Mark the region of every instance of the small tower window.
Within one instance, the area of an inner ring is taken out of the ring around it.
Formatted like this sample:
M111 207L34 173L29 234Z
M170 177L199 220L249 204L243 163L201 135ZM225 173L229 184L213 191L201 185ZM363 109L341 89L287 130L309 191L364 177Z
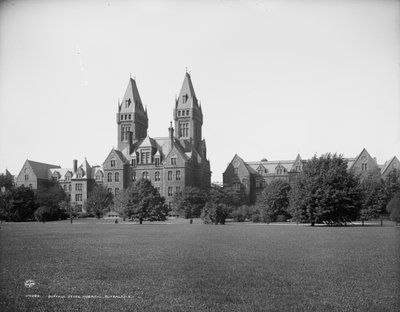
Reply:
M125 107L128 108L130 106L131 100L129 99L125 101Z
M179 109L178 111L177 114L178 112L178 117L182 116L181 115L181 111Z

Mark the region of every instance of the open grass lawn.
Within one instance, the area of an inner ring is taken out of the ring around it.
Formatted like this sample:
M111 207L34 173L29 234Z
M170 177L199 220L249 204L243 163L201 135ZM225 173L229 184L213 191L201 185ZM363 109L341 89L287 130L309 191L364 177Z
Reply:
M1 270L0 311L287 311L400 311L400 227L316 227L289 225L228 224L224 226L203 225L197 222L191 225L186 221L175 224L130 224L85 220L71 224L66 221L42 223L3 223L0 230L1 240ZM31 278L36 284L29 289L23 284Z

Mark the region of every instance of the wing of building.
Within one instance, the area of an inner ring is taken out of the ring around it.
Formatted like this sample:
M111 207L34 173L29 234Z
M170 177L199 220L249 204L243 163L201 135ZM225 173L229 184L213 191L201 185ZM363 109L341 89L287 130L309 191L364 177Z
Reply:
M283 180L291 184L303 169L303 165L307 161L302 159L299 154L294 160L279 160L269 161L265 158L260 161L245 161L237 155L235 155L223 174L223 183L225 187L232 187L245 190L248 197L249 203L254 203L258 195L260 194L267 184L276 179ZM373 175L380 175L384 180L391 170L400 168L400 163L396 156L383 165L379 165L376 159L371 156L365 148L354 158L346 158L348 163L348 170L353 172L363 178Z

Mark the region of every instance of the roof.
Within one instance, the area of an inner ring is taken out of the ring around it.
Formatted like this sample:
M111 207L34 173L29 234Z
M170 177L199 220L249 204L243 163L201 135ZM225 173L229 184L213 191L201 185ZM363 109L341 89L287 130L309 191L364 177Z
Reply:
M55 172L58 172L59 173L61 177L60 176L60 180L64 180L64 178L67 172L72 172L73 174L73 169L71 168L53 168L49 170L51 171L50 172L52 176Z
M198 105L196 96L191 79L190 74L186 72L184 80L179 94L179 98L177 100L177 106L191 107L193 104ZM187 101L184 102L183 96L187 95Z
M48 179L48 177L49 169L54 168L62 168L58 165L55 165L44 163L34 161L30 160L27 160L32 170L38 179Z
M142 111L144 111L143 105L140 97L138 89L136 83L134 79L130 78L129 81L127 88L124 95L122 103L120 103L119 110L120 113L124 113L135 112L137 108L138 109Z
M257 173L257 169L261 164L266 170L267 168L267 174L270 173L274 173L275 175L276 169L277 167L282 166L289 173L296 161L297 160L283 160L279 161L265 161L251 162L247 162L247 165L252 169L252 173Z
M391 160L386 161L384 165L382 166L381 170L381 174L385 173L388 169L389 167L390 169L391 164L397 160L397 162L399 162L396 156L395 156L390 159Z

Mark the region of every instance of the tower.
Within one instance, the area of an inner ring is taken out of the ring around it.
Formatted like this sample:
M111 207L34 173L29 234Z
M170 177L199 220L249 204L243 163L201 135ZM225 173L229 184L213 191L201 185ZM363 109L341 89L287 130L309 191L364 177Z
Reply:
M173 112L176 132L175 131L175 136L178 140L183 141L187 140L193 144L198 150L202 140L202 132L203 116L201 106L200 106L194 90L190 75L186 72L184 80L178 97L175 101L175 108Z
M135 80L130 78L125 94L121 103L118 103L118 112L116 116L118 128L118 150L122 150L130 145L134 141L145 138L147 134L148 122L147 110L143 106L137 87Z

